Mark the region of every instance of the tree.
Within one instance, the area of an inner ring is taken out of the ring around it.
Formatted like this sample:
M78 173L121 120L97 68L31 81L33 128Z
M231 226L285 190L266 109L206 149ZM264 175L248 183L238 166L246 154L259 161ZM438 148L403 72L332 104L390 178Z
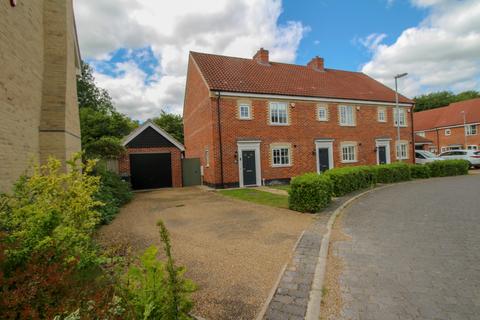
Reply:
M152 121L171 135L180 142L183 143L184 139L183 126L183 121L182 116L176 114L168 113L162 110L159 117L152 119Z
M467 91L456 94L449 91L443 91L426 94L421 95L414 98L416 105L415 110L416 112L421 111L442 107L449 105L450 103L462 101L480 97L480 92L475 91Z
M130 133L139 124L125 115L116 111L111 98L107 91L95 85L92 69L87 63L82 62L82 73L77 79L78 103L79 103L82 147L87 158L114 158L119 156L125 150L120 142L122 138Z

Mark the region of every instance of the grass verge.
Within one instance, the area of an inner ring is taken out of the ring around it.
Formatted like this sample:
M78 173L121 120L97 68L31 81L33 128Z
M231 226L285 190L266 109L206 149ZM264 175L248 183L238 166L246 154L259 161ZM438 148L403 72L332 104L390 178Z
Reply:
M241 200L255 203L265 205L282 208L288 208L288 196L284 195L279 195L263 191L253 189L243 188L242 189L224 190L217 191L223 195Z
M289 184L287 185L283 185L269 186L269 188L275 188L273 189L283 190L288 192L290 189L291 188Z

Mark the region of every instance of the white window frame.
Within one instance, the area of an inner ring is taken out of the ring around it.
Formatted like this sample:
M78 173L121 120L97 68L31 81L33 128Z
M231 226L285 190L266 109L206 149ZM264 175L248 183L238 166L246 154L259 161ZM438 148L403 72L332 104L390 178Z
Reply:
M325 105L318 105L317 108L317 120L320 121L325 122L329 120L328 107ZM321 116L321 111L323 111L323 116Z
M444 131L444 135L446 136L450 136L451 134L451 129L447 128L449 129L445 129Z
M472 124L474 125L466 125L465 128L465 133L468 137L469 136L477 135L478 131L478 128L476 124ZM474 130L471 129L474 128Z
M358 149L357 145L359 144L352 142L342 142L340 148L340 158L342 163L354 163L358 162ZM347 149L353 148L353 159L345 159L344 147L345 148L349 148Z
M398 112L401 120L399 126L402 127L407 127L407 114L406 109L402 108L394 108L393 111L393 120L394 126L397 127L397 122Z
M239 103L238 107L238 111L239 119L242 120L251 120L252 118L251 105L247 103ZM246 107L247 109L248 116L243 116L242 113L242 109Z
M396 142L396 159L399 160L405 160L409 159L409 143L406 141L399 141L401 142ZM402 147L405 147L405 150L402 150ZM403 155L403 151L405 151L404 153Z
M271 145L271 166L274 167L288 167L292 166L292 153L291 146L287 144L284 145L280 144L273 144L275 145ZM280 152L279 158L281 161L283 156L286 156L281 154L283 150L287 150L287 163L275 163L275 153L276 151Z
M289 124L289 104L286 102L269 102L269 123L270 125L281 126L288 126ZM280 120L280 110L273 110L279 107L285 107L285 121L287 122L281 122L277 121L277 122L272 121L272 117L274 116L274 113L279 113L276 115L278 120L279 118Z
M210 167L210 160L209 151L209 147L207 147L209 146L205 147L204 153L205 167L208 168Z
M449 150L448 147L441 147L441 149L440 153L441 153L445 152Z
M478 150L478 146L476 145L468 145L467 148L467 150Z
M339 105L338 108L339 125L342 126L355 126L356 124L356 115L354 106L350 105ZM351 110L351 117L349 117L349 114Z
M416 133L417 135L423 137L424 139L426 135L425 131L421 131Z
M384 107L378 107L377 112L377 118L378 122L382 122L383 123L387 122L387 109ZM383 117L383 118L380 116L382 113Z

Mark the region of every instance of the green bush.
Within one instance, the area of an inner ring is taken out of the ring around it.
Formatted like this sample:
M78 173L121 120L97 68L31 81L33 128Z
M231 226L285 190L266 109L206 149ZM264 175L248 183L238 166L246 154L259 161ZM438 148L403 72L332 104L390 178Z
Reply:
M468 174L468 170L470 165L468 161L464 160L445 160L443 161L436 161L425 164L429 167L431 177L442 177L447 176L464 175Z
M409 164L405 163L391 163L393 164L388 164L373 166L371 167L375 169L376 181L379 183L392 183L411 180L411 175L410 168Z
M96 208L100 215L100 224L106 224L111 222L120 209L120 207L129 202L133 196L129 183L122 180L118 174L112 172L101 166L97 166L94 173L96 176L100 177L100 186L98 190L94 195L94 199L104 203Z
M430 168L427 166L425 165L415 164L410 166L411 178L414 179L425 179L430 178Z
M296 211L313 213L319 211L325 207L331 202L332 190L332 181L325 175L320 175L316 173L307 173L293 178L290 183L291 188L289 191L289 208Z
M374 169L370 166L358 166L354 167L346 167L329 170L324 174L329 177L332 182L333 190L332 188L333 195L338 197L354 191L370 187L376 183L376 178Z

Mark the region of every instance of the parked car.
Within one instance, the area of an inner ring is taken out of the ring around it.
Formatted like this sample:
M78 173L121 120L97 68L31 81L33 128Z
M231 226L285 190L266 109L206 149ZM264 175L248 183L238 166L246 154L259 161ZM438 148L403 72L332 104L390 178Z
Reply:
M431 162L444 160L444 159L439 157L433 153L428 151L420 150L415 150L415 163L420 164L430 163Z
M439 156L440 158L448 160L453 159L460 159L469 161L470 165L474 167L480 167L480 151L474 150L452 150L441 153Z

